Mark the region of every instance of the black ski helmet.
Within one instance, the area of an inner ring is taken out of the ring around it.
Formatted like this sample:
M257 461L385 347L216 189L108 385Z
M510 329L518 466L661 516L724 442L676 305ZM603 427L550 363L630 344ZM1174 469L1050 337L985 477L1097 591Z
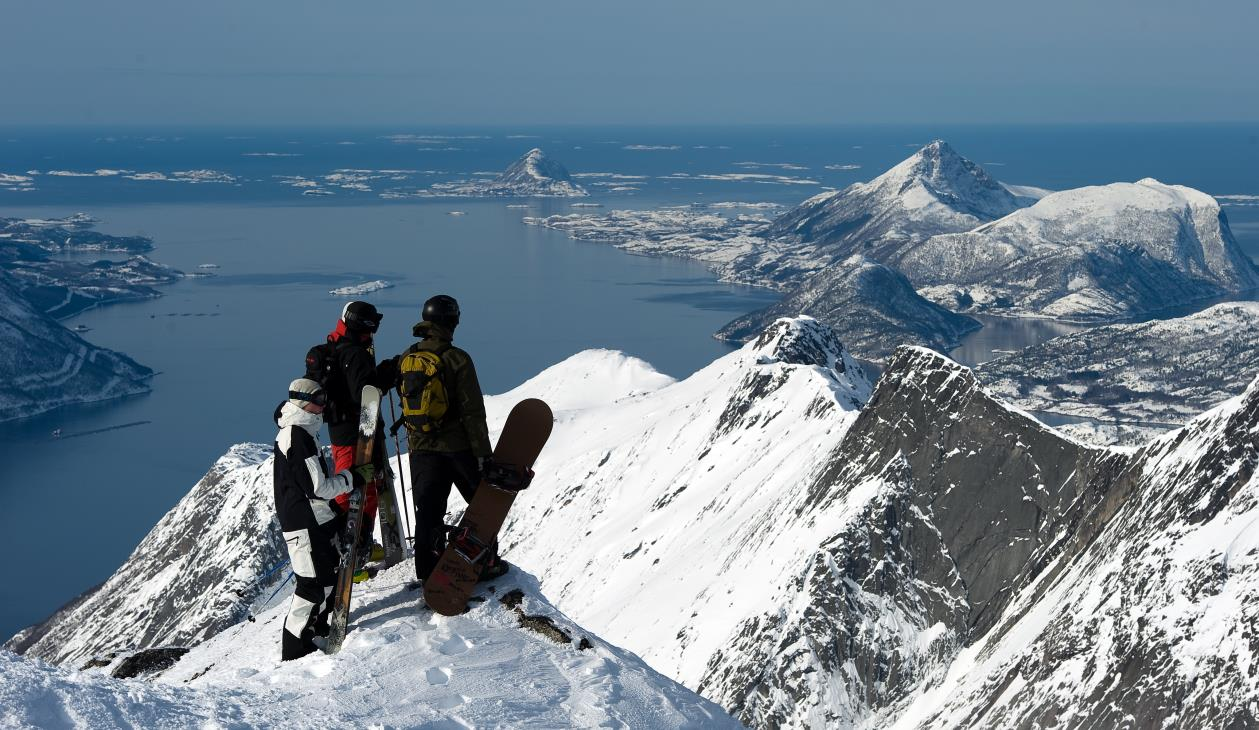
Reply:
M422 313L422 320L436 323L453 329L460 322L460 309L458 303L453 297L446 295L436 295L425 302Z
M355 332L376 333L383 317L372 304L361 301L351 301L344 306L341 318L348 330Z

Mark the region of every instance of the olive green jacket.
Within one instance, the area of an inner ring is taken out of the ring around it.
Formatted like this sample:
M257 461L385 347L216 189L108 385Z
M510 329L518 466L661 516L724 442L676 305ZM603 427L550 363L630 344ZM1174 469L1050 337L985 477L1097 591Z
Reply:
M449 330L435 323L423 321L414 326L413 335L422 339L413 347L420 350L443 351L441 356L445 369L445 379L450 405L441 429L431 433L408 431L408 445L411 450L450 453L470 451L477 457L491 456L492 450L489 438L483 396L472 360L466 352L451 344L452 334Z

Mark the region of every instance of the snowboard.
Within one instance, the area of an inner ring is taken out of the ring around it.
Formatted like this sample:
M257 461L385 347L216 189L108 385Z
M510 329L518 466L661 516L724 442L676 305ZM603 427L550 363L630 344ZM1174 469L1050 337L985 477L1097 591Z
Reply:
M360 487L352 491L349 502L349 510L343 536L333 600L333 606L329 620L330 629L325 647L326 654L333 654L339 651L346 635L353 583L353 576L358 566L358 537L364 509L364 494ZM371 463L377 425L379 417L380 391L369 385L362 388L358 439L355 450L354 466Z
M508 416L493 453L492 460L458 526L451 534L445 550L423 587L425 603L437 613L451 617L464 612L499 531L518 492L528 486L533 473L530 469L549 437L553 423L552 411L546 403L537 399L526 399L517 404Z

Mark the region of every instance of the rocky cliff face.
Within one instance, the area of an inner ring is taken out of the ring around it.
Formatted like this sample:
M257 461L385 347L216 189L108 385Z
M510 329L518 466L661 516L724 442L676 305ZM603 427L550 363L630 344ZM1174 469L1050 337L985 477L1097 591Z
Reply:
M884 362L901 344L921 345L944 351L954 348L964 335L980 328L980 324L971 318L956 314L918 295L907 278L898 272L860 255L856 255L813 275L805 285L793 291L778 303L736 319L717 332L718 338L742 341L749 339L780 317L809 316L829 325L855 356L872 361Z
M1259 722L1253 704L1259 685L1248 670L1259 647L1249 640L1259 621L1259 543L1247 528L1259 517L1254 466L1259 455L1259 388L1134 454L1083 447L993 399L968 370L924 350L901 350L891 362L868 404L809 491L815 513L843 504L853 518L819 547L794 580L798 591L775 610L747 619L712 661L700 688L750 725L991 727L1102 726L1249 726Z
M24 631L5 644L6 649L54 663L75 666L95 656L165 645L190 646L244 619L249 605L265 587L256 579L288 557L274 516L270 445L240 445L221 458L181 502L163 517L109 580L41 624ZM279 580L286 574L280 571L272 580Z

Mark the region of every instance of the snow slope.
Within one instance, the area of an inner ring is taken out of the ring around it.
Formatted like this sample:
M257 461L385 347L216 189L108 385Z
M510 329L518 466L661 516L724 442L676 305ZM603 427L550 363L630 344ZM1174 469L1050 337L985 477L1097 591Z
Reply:
M993 629L962 652L939 684L914 698L901 712L901 727L1031 727L1035 726L1142 727L1255 727L1259 722L1259 645L1259 511L1259 384L1257 380L1244 393L1195 419L1184 428L1159 438L1121 463L1107 490L1083 500L1074 530L1044 551L1044 569L1030 582L1014 587L1009 605Z
M734 728L740 726L718 707L655 672L635 656L593 637L545 602L531 577L516 571L479 594L483 600L462 616L446 618L420 607L419 591L407 590L413 568L401 564L356 589L350 631L341 652L332 657L317 653L293 662L279 662L279 640L287 600L199 644L168 669L136 679L113 679L106 668L74 672L0 651L0 725L7 727L75 728L224 726L317 728L362 726L433 728L500 727L571 727Z
M1088 320L1114 320L1226 294L1259 288L1259 270L1241 251L1216 200L1188 187L1164 184L1149 178L1137 182L1085 187L1049 194L1033 205L970 232L938 235L900 251L888 261L902 270L927 297L953 309Z
M773 606L782 580L833 528L833 516L812 514L802 509L806 482L841 436L870 391L870 383L827 327L807 317L776 322L756 340L684 380L644 394L580 410L556 409L556 430L538 463L535 484L517 502L501 540L508 558L541 575L546 592L560 607L644 657L652 666L694 688L703 677L707 663L742 618ZM534 395L547 382L549 371L511 397Z

